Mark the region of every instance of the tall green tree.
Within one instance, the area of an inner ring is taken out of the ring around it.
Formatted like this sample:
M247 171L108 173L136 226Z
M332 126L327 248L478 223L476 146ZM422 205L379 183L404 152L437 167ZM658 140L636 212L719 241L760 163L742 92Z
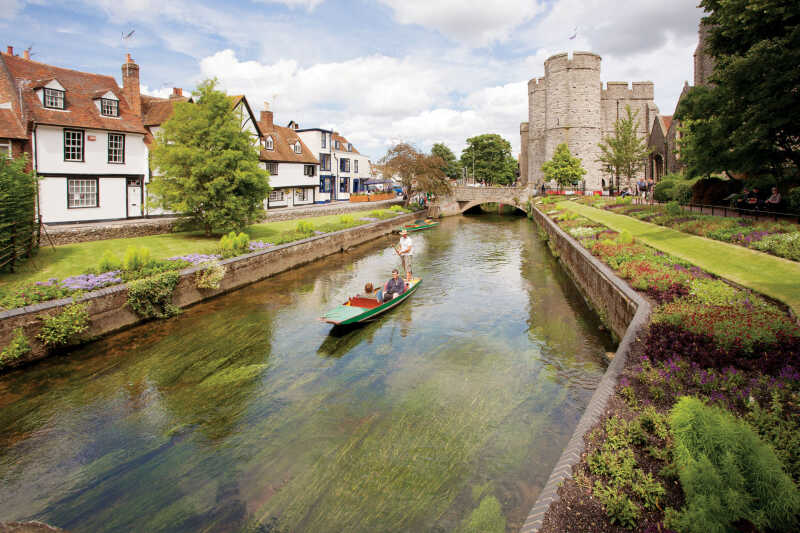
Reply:
M575 186L580 182L587 171L582 166L581 159L572 155L566 143L561 143L556 148L553 156L551 160L546 162L542 165L542 170L547 181L556 181L561 187Z
M441 158L444 163L443 169L448 178L453 179L460 179L462 171L460 162L456 158L453 152L443 143L436 143L432 146L431 153L432 155Z
M647 146L647 141L644 136L640 137L637 132L640 126L638 115L639 111L632 112L630 106L626 104L626 115L615 122L613 136L608 136L598 145L601 153L597 160L607 172L616 177L616 185L619 189L619 178L625 178L628 187L633 188L633 180L637 173L641 172L645 167L650 150Z
M29 161L26 155L11 160L0 153L0 270L14 271L19 261L34 254L39 245L39 226L36 215L37 178L34 172L26 170Z
M690 175L702 176L717 172L745 173L752 176L769 174L779 178L798 179L800 171L800 89L800 3L790 0L701 0L700 5L708 14L703 20L709 28L707 51L714 59L715 67L708 86L694 88L682 99L675 116L687 126L681 146L681 156L688 150L687 170Z
M415 193L428 193L439 196L445 196L451 192L450 181L443 169L445 165L443 160L437 156L421 152L408 143L399 143L388 150L386 154L382 157L377 166L385 177L394 177L400 179L403 189L407 196L407 203Z
M194 93L195 103L181 102L175 103L172 117L164 123L156 136L156 144L152 151L152 161L158 175L152 181L151 190L153 203L159 207L188 216L209 235L215 231L241 230L245 225L258 221L264 214L263 202L270 190L268 171L259 168L259 154L256 143L249 133L242 130L240 122L233 112L231 101L225 93L216 89L216 80L206 80L200 84Z
M516 160L513 156L511 144L498 134L483 134L467 139L467 145L462 152L460 160L463 167L467 169L467 175L488 183L500 185L515 183L518 167Z

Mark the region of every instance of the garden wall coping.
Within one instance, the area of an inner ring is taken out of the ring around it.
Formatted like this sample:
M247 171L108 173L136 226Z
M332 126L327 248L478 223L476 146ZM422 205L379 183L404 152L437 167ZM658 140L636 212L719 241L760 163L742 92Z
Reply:
M220 261L227 269L218 289L197 289L195 280L196 274L205 268L201 266L191 266L179 271L180 278L172 296L172 303L182 308L242 287L274 275L390 233L398 224L413 220L419 213L408 213L391 218L271 247ZM8 345L16 328L21 327L32 348L28 356L8 364L8 368L46 357L59 351L47 349L35 338L42 326L41 315L54 315L75 301L88 303L89 328L82 336L87 339L93 339L146 321L137 315L126 305L128 288L126 283L94 290L78 296L49 301L0 312L0 350Z
M596 309L600 309L611 320L614 316L616 324L609 324L621 339L614 357L600 381L574 431L521 529L519 533L536 533L541 529L546 512L552 503L559 500L558 489L564 481L572 477L572 468L579 462L585 449L584 436L602 417L609 399L612 395L636 337L649 322L651 311L651 305L606 265L593 256L575 239L567 233L534 206L533 215L537 223L548 235L553 245L578 285ZM609 291L617 293L619 298L601 299L603 293ZM621 332L620 319L630 316ZM622 305L626 308L613 310L609 307ZM629 304L635 307L631 317ZM587 279L589 271L594 279ZM605 285L601 291L599 284Z

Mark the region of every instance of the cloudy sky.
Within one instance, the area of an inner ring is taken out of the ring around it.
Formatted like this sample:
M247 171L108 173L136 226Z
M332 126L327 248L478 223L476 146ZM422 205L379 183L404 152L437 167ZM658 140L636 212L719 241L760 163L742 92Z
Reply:
M702 14L693 0L413 0L238 0L225 2L176 0L93 0L53 2L42 0L0 0L0 33L17 53L31 46L34 60L67 68L114 75L120 83L120 66L129 51L139 65L143 91L165 97L173 86L191 90L200 80L215 76L230 94L245 94L257 113L268 100L280 125L295 119L301 126L333 128L349 138L361 152L378 159L392 143L405 140L427 150L434 142L445 142L459 156L467 137L483 133L499 133L510 141L516 154L519 150L519 122L527 120L526 80L543 75L543 62L550 55L572 49L593 51L603 56L602 81L655 81L656 103L663 114L672 114L684 80L692 80L692 55L697 41L697 26ZM133 36L125 42L121 37L134 29Z

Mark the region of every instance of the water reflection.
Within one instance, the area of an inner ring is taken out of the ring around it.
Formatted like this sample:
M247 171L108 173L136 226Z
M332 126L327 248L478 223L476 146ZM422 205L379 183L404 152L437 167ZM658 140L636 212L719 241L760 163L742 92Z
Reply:
M381 239L189 309L179 317L134 328L39 365L0 377L0 520L40 519L74 531L425 531L458 529L476 505L475 493L498 498L510 531L519 528L603 371L601 355L609 346L583 301L540 242L529 220L485 216L447 218L437 229L415 235L415 269L425 283L409 301L358 329L339 330L315 320L322 312L360 291L366 281L383 283L398 260L389 246L396 238Z

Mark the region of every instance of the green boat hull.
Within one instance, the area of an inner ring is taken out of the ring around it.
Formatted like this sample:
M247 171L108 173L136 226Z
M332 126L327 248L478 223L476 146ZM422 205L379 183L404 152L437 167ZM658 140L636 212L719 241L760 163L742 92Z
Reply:
M402 303L412 295L417 289L421 283L421 279L417 279L412 280L410 287L398 297L383 303L373 308L366 308L350 305L342 305L331 310L321 317L322 321L340 326L359 324L370 320Z
M403 226L394 230L394 233L398 233L403 230L407 230L405 231L410 232L418 231L434 227L439 225L439 222L434 222L427 224L411 225Z

